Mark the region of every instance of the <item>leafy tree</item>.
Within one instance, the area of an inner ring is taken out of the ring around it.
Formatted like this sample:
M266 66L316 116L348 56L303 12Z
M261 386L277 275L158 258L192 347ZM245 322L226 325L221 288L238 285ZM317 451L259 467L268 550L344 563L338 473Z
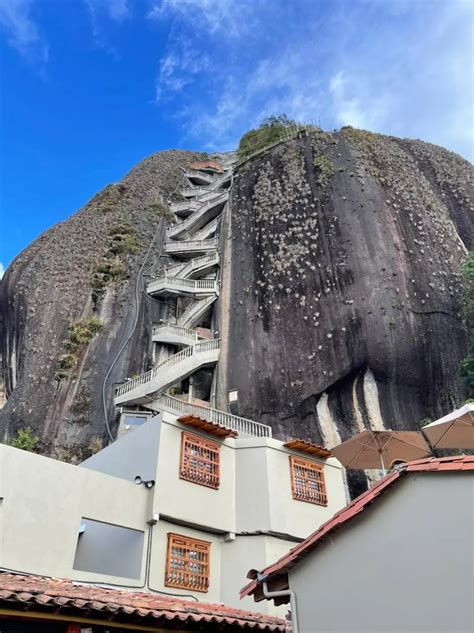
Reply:
M467 259L462 269L462 273L464 284L464 313L469 340L469 347L468 356L460 362L460 373L463 378L468 390L468 398L474 397L474 251L470 251Z

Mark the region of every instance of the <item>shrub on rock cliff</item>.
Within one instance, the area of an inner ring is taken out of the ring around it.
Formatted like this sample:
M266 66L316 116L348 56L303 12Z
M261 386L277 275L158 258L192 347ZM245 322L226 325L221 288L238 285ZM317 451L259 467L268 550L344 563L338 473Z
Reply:
M239 146L237 152L239 160L244 160L254 153L270 145L279 141L288 131L292 127L297 126L297 122L288 118L286 114L276 116L271 116L265 119L258 128L251 130L244 134L240 140Z
M35 435L30 427L26 427L18 430L16 436L11 440L10 445L16 448L24 450L31 452L34 452L39 442L39 437Z

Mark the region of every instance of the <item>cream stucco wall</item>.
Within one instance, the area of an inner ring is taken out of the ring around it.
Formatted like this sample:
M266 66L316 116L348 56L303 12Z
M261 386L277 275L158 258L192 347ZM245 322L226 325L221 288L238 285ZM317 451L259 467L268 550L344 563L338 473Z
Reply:
M73 570L73 564L80 524L83 517L138 530L145 530L150 500L146 490L130 482L0 444L0 496L3 500L0 507L1 522L0 543L0 566L28 573L106 582L117 582L117 577L111 577ZM137 580L123 579L127 584L140 585L143 579Z

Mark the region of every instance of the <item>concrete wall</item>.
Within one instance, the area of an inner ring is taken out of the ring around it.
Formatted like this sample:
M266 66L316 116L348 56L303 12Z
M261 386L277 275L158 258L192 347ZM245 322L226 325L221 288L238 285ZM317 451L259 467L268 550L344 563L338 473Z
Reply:
M119 477L134 482L135 476L140 475L143 480L156 479L157 463L161 430L161 414L140 425L126 433L119 439L81 463L82 467Z
M182 521L198 525L222 532L235 531L235 452L232 448L233 440L226 440L222 442L206 434L199 433L192 428L187 428L173 421L173 416L165 415L161 430L160 448L158 462L154 503L154 511L166 516ZM220 457L220 485L218 490L180 479L179 474L181 439L183 432L189 432L221 444Z
M237 518L236 532L262 530L304 538L332 516L336 512L346 505L345 487L340 464L333 458L325 461L314 459L324 466L324 474L328 496L328 505L325 507L293 499L292 492L289 456L294 453L283 447L282 443L274 439L245 439L235 441L237 484L236 496Z
M336 534L325 541L290 573L290 586L297 594L300 633L328 632L335 633L472 633L474 626L473 596L474 592L474 476L468 472L448 474L425 473L409 475L373 505Z
M123 480L0 444L0 496L3 500L0 506L0 566L27 573L105 582L118 582L117 577L74 570L73 565L81 520L86 518L136 530L145 531L149 508L149 498L145 488ZM140 585L143 576L145 551L143 547L141 566L142 572L139 579L123 578L124 584ZM121 551L117 544L116 552Z

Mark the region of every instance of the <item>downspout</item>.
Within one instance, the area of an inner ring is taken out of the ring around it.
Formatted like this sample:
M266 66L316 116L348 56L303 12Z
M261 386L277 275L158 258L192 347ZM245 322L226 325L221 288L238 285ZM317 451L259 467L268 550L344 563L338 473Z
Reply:
M269 599L281 597L289 597L290 599L292 633L299 633L297 610L296 595L294 591L290 589L278 591L269 591L268 586L266 579L267 577L260 574L257 574L257 582L262 582L262 586L263 592L264 597Z

